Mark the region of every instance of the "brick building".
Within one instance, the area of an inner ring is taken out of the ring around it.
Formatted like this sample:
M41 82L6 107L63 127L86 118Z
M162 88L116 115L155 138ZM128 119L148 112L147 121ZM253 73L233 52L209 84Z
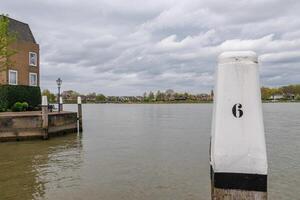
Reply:
M10 59L13 64L6 69L0 72L0 85L18 85L39 86L40 81L39 74L39 45L37 44L35 39L28 24L9 18L9 31L13 32L17 34L17 40L9 47L17 51Z

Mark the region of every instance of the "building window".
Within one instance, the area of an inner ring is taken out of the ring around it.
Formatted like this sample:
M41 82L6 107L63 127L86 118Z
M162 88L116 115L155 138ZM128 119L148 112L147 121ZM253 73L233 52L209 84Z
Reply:
M9 70L9 84L12 85L17 85L18 83L18 72L15 70Z
M29 52L29 65L32 66L37 66L37 54L34 52Z
M37 86L37 73L29 73L29 85L32 86Z

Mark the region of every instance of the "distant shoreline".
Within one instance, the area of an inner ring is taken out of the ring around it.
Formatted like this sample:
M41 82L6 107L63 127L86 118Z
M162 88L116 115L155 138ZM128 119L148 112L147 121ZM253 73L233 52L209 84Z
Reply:
M82 104L211 104L214 102L212 101L209 101L205 102L85 102ZM265 104L282 103L300 103L300 101L274 101L276 102L270 101L263 101L261 102ZM75 102L67 102L63 104L78 104ZM50 104L57 104L56 102L54 103L53 102Z

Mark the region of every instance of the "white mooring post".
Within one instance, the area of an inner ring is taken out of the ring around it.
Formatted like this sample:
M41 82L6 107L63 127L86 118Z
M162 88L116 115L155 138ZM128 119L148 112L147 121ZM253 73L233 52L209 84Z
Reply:
M63 111L63 99L60 95L59 101L60 107L60 111Z
M216 74L216 79L213 114L210 156L212 191L212 200L267 200L267 160L265 138L262 111L261 95L260 91L258 62L256 53L249 51L240 51L238 52L227 52L223 53L219 56Z
M83 128L82 127L82 103L80 95L77 99L78 109L78 123L79 121L78 126L78 131L81 132L82 132Z
M47 96L42 96L42 123L43 135L43 139L48 139L48 101Z

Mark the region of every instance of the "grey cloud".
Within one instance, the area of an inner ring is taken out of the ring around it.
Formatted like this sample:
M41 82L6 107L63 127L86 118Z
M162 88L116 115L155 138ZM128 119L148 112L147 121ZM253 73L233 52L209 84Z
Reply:
M186 1L172 0L156 0L150 1L130 0L103 0L99 1L51 0L41 1L29 0L25 1L11 0L3 0L1 3L2 11L19 20L29 23L41 48L41 59L42 87L55 90L55 79L59 76L64 79L63 89L76 89L80 92L87 93L93 91L102 92L108 95L124 95L128 94L139 95L146 91L172 88L182 91L201 92L210 90L213 86L213 79L217 55L223 51L232 50L255 50L260 56L262 83L269 86L274 86L298 82L300 74L300 40L299 1L293 0L282 1L276 0L237 1L233 4L227 1L207 0L190 0Z

